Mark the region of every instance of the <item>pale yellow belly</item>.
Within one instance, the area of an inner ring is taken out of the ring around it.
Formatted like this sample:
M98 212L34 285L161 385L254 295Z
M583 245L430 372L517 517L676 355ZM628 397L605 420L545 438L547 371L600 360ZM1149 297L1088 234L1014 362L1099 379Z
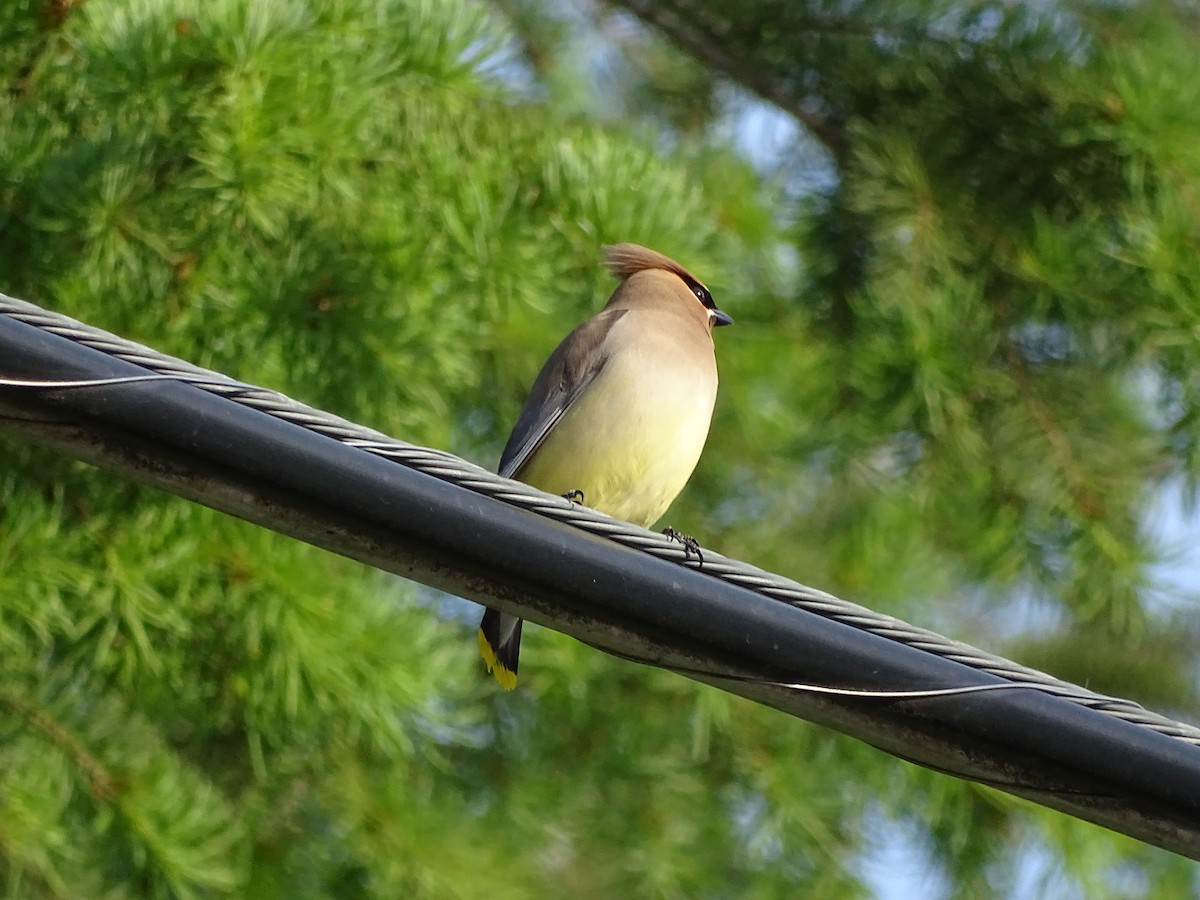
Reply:
M547 492L562 494L576 490L583 491L585 505L618 518L648 527L659 519L684 486L694 470L707 437L715 396L715 377L710 390L691 370L649 379L633 366L608 366L562 418L516 477Z

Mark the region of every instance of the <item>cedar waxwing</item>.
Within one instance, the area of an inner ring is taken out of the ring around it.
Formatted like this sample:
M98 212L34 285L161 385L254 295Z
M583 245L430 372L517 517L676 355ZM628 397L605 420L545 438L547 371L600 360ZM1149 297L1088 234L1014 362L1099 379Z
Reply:
M605 248L607 265L621 282L602 311L572 331L553 352L536 379L502 455L498 473L548 492L576 498L599 511L647 528L660 517L682 489L697 464L708 433L718 382L711 328L731 324L733 319L717 308L708 289L675 261L642 246L626 243ZM522 620L489 608L484 614L477 638L487 668L506 690L515 688Z

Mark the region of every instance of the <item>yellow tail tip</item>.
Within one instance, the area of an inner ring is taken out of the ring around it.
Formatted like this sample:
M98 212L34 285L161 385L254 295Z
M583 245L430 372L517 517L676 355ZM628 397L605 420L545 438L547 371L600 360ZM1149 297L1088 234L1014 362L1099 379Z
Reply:
M498 660L482 629L477 634L479 650L488 671L505 690L510 691L515 688L517 681L517 674L504 666Z

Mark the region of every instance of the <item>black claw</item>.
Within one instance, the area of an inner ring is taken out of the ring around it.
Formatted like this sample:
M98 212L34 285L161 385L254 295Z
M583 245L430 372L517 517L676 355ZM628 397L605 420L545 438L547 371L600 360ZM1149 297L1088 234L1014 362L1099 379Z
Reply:
M668 538L681 544L685 551L685 560L690 558L694 555L697 559L700 567L702 567L704 559L703 554L698 541L693 537L679 532L673 528L668 527L663 530L663 534Z
M578 489L574 489L564 494L563 493L563 498L573 503L584 503L585 495L583 491Z

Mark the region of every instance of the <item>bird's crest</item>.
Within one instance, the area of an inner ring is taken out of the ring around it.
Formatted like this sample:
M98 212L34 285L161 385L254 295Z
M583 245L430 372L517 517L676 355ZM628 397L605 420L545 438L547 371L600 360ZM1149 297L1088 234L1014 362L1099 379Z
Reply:
M674 273L688 284L701 284L694 276L678 263L663 254L640 245L629 243L604 246L605 263L615 276L623 281L639 271L659 269Z

